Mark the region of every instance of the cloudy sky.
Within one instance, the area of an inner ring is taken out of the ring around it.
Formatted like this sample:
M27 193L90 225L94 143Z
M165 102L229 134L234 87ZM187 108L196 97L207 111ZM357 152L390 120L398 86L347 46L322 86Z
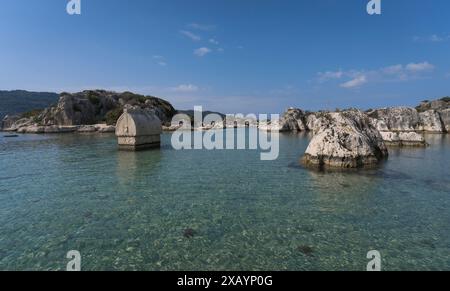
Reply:
M137 0L130 1L108 0L82 0L81 16L66 14L66 0L0 0L0 89L22 89L44 91L75 91L97 88L135 92L160 96L170 101L178 108L191 109L196 105L226 113L278 113L291 106L312 110L351 107L368 108L395 105L414 105L422 100L450 95L450 0L382 0L382 16L369 16L366 11L367 0Z

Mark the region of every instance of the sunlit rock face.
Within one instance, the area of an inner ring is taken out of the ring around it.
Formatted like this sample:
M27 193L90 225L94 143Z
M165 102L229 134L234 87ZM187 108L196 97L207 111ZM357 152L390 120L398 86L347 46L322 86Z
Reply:
M369 117L365 114L358 110L349 110L344 112L326 113L319 117L320 121L314 133L315 134L306 151L301 161L306 166L321 168L325 167L338 168L356 168L376 165L388 157L388 151L380 133L373 125Z
M136 107L126 106L123 113L118 120L116 127L116 135L118 138L119 149L135 151L159 147L161 142L160 137L162 130L162 125L160 120L154 112L150 110L147 110Z
M418 112L416 109L407 107L394 107L392 108L388 108L378 109L371 112L369 116L382 122L383 126L386 129L384 130L406 132L411 132L416 130L420 123L420 117Z
M441 119L439 112L434 110L427 110L429 111L422 112L419 114L420 118L420 122L416 128L417 131L423 131L431 133L442 133L446 131Z
M420 134L413 132L380 132L382 137L384 141L387 145L396 146L418 146L420 147L427 146L427 144L424 137Z

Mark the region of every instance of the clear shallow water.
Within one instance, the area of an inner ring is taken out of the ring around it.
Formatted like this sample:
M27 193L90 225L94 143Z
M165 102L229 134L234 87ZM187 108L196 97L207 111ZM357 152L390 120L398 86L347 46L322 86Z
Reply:
M439 135L426 136L432 147L425 149L392 149L389 161L378 169L350 172L319 173L303 169L297 162L310 141L306 135L281 135L280 158L275 161L260 161L258 151L175 151L170 148L170 134L163 135L163 149L137 153L117 151L115 138L110 135L75 135L21 136L17 138L4 138L0 135L0 270L64 270L68 261L65 257L68 250L79 250L82 255L82 269L87 270L365 270L367 262L366 255L369 250L378 250L382 253L384 270L450 270L450 137ZM185 228L195 229L195 236L190 239L183 237ZM303 245L313 248L313 255L306 255L300 250Z

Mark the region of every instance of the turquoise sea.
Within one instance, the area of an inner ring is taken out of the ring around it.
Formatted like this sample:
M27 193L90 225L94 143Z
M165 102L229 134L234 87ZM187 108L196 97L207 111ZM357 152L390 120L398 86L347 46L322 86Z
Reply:
M82 254L82 270L366 270L368 250L377 250L382 254L382 270L450 270L450 135L428 135L429 148L391 148L389 161L375 169L346 172L316 172L302 168L298 162L311 137L304 134L287 134L280 137L280 158L274 161L260 161L259 151L225 150L217 151L197 150L175 151L170 146L170 134L163 134L163 149L143 152L118 152L114 135L23 135L16 138L5 138L0 132L0 270L66 270L68 250L78 250Z

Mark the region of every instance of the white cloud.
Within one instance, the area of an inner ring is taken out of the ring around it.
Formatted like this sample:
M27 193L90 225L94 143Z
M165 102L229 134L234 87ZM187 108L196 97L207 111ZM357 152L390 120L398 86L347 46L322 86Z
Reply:
M190 93L199 91L199 87L195 85L191 84L181 84L176 87L170 88L170 92L171 91L179 93Z
M423 62L421 63L411 63L407 65L405 69L408 71L415 73L424 72L428 72L434 70L435 66L427 62Z
M189 28L198 30L207 31L211 31L215 29L215 26L213 25L207 25L195 23L192 23L188 25Z
M344 76L344 72L341 70L337 71L333 71L321 72L318 73L320 82L323 82L334 79L339 79L343 77Z
M209 41L210 43L215 45L219 45L219 41L218 41L214 38L213 38L209 39Z
M192 32L185 30L181 30L180 33L186 37L192 40L193 41L200 41L201 39L202 38L198 35Z
M157 64L161 66L167 66L167 63L164 57L162 56L157 55L153 56L153 58L156 63Z
M447 41L450 40L450 35L444 35L432 34L434 35L426 36L427 37L419 36L414 36L413 39L414 42L434 42L434 43Z
M370 70L366 71L362 70L353 70L345 71L341 70L335 71L319 72L318 75L317 82L322 83L335 80L347 79L345 82L340 84L340 87L349 89L352 88L360 87L370 82L381 82L404 81L419 79L426 77L430 73L434 71L435 67L432 63L426 62L415 63L411 63L404 65L400 64L389 66L376 70Z
M212 52L212 50L206 47L203 47L199 48L195 50L194 49L194 54L200 57L202 57Z
M340 85L341 87L349 89L354 88L355 88L359 87L367 83L367 79L366 75L361 75L351 80Z

